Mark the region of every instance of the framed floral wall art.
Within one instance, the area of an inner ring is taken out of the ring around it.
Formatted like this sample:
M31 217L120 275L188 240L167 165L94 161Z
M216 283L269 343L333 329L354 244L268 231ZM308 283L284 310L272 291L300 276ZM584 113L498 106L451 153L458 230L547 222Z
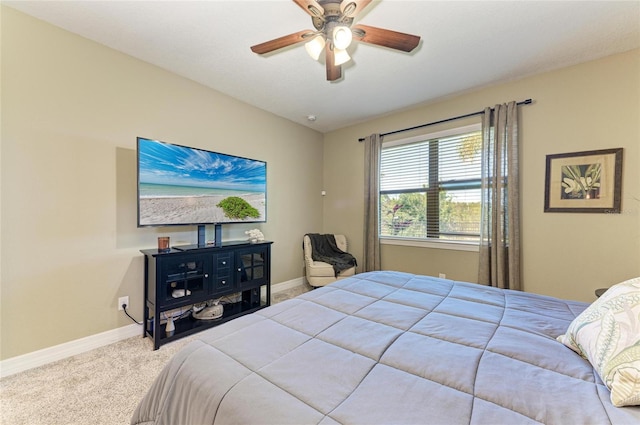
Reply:
M546 160L545 201L544 212L575 212L598 213L620 213L621 203L622 159L623 148L610 149L547 155Z

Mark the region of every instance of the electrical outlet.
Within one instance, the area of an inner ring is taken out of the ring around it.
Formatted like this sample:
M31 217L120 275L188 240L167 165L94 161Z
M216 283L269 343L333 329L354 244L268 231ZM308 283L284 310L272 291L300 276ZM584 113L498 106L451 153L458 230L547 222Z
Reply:
M446 274L444 273L439 273L439 278L444 278L442 279L446 278Z
M118 310L123 310L122 305L125 304L129 307L129 296L125 296L118 298Z

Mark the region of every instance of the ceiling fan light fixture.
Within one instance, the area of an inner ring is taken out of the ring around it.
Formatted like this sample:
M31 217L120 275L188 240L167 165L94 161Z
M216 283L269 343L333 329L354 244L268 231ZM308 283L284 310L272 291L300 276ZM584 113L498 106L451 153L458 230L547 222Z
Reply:
M337 66L341 65L347 62L351 59L347 51L343 49L334 48L334 64Z
M334 28L332 36L333 42L336 49L344 50L351 44L352 38L352 33L349 27L340 25Z
M304 42L306 51L313 59L322 61L323 52L327 81L336 81L342 78L342 64L347 63L351 59L347 51L353 40L360 42L406 52L412 52L419 44L422 37L414 35L361 24L352 26L354 20L361 10L367 7L374 0L292 0L310 16L315 30L304 30L276 38L250 47L253 52L262 55Z
M318 60L325 47L325 40L322 35L318 35L304 45L307 52L314 60Z

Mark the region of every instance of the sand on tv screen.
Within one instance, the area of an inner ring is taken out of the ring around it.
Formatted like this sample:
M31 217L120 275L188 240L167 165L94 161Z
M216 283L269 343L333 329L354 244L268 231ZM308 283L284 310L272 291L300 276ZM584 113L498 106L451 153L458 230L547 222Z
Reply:
M138 137L137 142L138 168L138 226L221 224L239 222L266 222L266 162Z

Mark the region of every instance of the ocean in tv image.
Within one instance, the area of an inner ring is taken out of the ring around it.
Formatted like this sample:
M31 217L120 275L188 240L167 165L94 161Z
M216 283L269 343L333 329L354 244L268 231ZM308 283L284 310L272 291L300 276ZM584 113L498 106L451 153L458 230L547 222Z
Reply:
M144 226L184 224L200 224L242 222L266 222L266 162L166 143L138 137L138 185L139 225Z

